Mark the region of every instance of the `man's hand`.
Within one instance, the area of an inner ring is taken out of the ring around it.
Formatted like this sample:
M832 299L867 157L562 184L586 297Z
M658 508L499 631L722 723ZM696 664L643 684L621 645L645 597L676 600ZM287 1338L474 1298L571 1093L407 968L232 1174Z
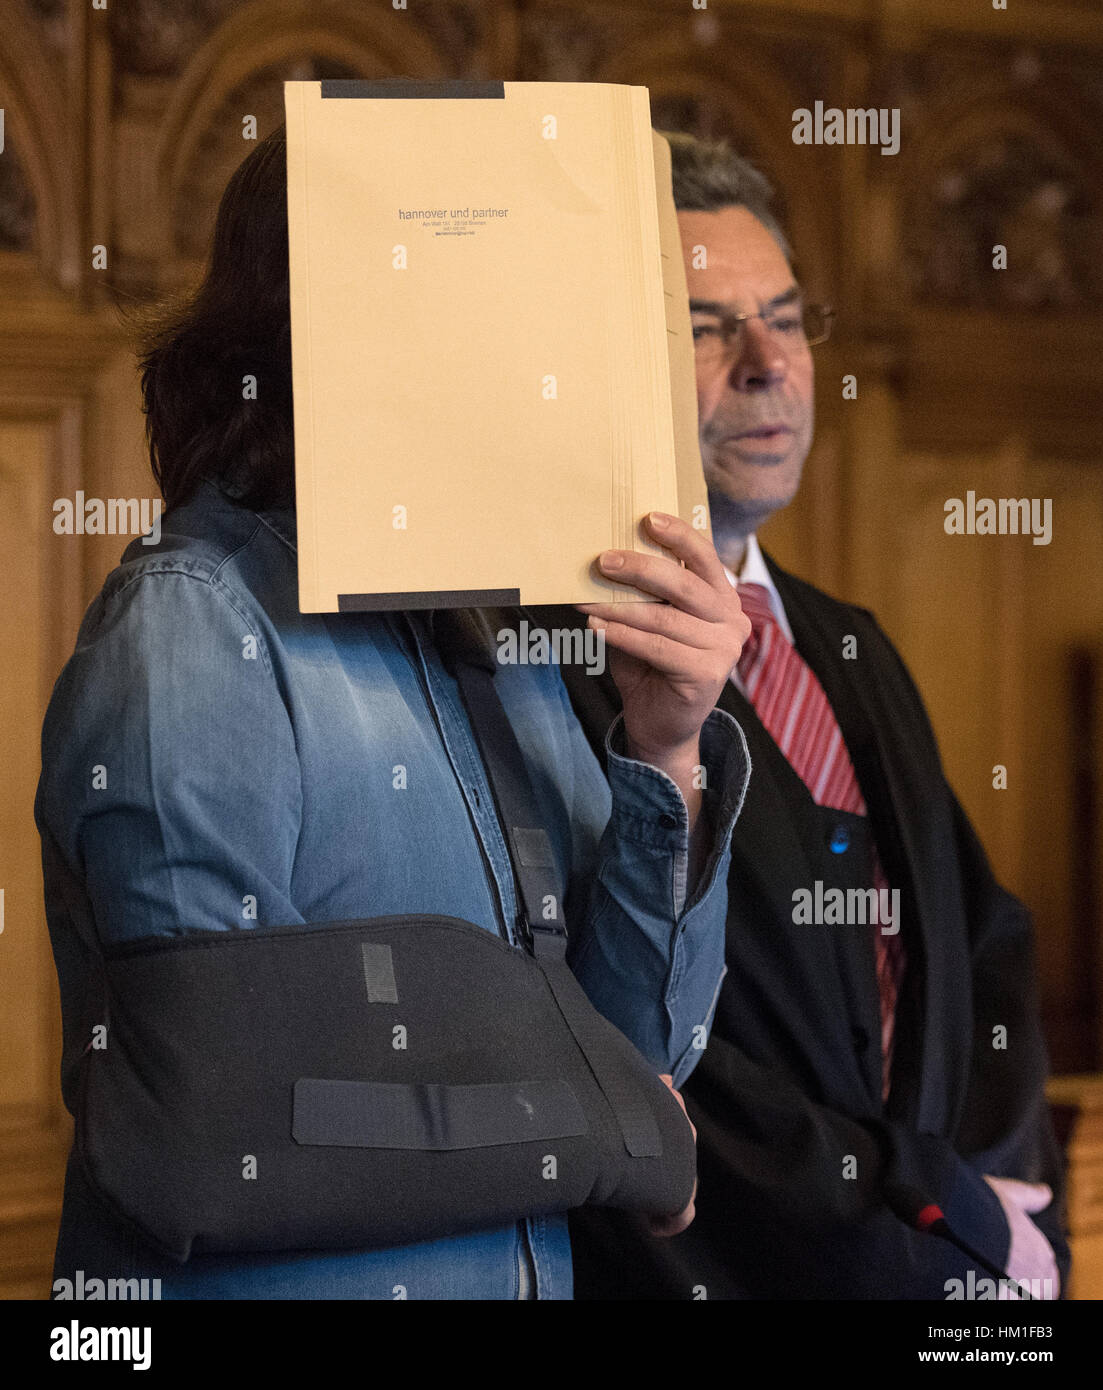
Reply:
M627 754L664 771L680 786L694 825L701 795L693 786L693 774L700 761L699 731L737 662L752 627L710 541L679 518L653 512L647 517L648 534L685 565L666 557L619 550L604 551L598 561L602 573L667 602L576 605L589 616L591 627L605 632L610 670L622 698Z
M689 1203L682 1212L662 1217L652 1216L648 1217L648 1229L654 1237L668 1237L676 1235L688 1228L695 1216L695 1200L697 1185L696 1179ZM684 1102L679 1092L674 1088L672 1074L661 1074L660 1078L671 1090L685 1114L696 1142L697 1132L689 1118Z
M1054 1300L1059 1296L1060 1280L1054 1253L1046 1238L1030 1218L1030 1214L1042 1211L1052 1200L1052 1192L1048 1185L985 1175L984 1180L994 1191L1000 1202L1010 1229L1011 1239L1006 1264L1007 1273L1014 1282L1026 1281L1033 1292L1033 1281L1050 1280ZM1014 1292L1001 1285L1000 1299L1014 1298ZM1045 1297L1045 1284L1040 1282L1038 1287Z

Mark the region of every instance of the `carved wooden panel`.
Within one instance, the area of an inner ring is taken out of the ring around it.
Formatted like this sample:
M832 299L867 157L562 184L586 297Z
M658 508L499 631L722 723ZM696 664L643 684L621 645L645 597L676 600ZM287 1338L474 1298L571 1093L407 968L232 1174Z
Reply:
M1068 1204L1072 1264L1070 1297L1081 1300L1103 1298L1103 1079L1097 1076L1070 1076L1051 1080L1049 1094L1058 1128L1070 1162Z
M27 736L41 721L65 642L70 641L75 587L74 558L58 557L50 529L53 496L64 495L76 475L78 407L58 401L3 398L0 394L0 553L4 554L6 603L0 607L0 651L17 660L0 688L0 764L5 770L5 795L0 801L0 887L3 891L3 930L0 934L0 1250L0 1296L45 1296L60 1204L60 1186L71 1127L59 1097L60 1016L43 906L38 838L33 819L33 801L39 768L38 741Z
M35 200L19 155L18 146L8 138L5 142L4 156L0 159L0 250L31 253L34 248Z

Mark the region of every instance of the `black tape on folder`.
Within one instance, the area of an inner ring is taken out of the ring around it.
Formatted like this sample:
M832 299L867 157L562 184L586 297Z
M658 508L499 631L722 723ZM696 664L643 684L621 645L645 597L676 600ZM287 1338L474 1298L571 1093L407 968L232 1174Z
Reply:
M347 79L321 79L321 95L323 99L348 98L480 99L504 99L504 83L500 81L470 81L458 80L440 81L392 78L375 80Z

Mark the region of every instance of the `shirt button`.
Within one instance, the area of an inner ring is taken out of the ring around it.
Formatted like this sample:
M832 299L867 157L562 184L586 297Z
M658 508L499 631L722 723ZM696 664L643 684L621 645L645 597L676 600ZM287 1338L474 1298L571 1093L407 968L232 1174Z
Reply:
M664 813L659 818L659 824L661 828L669 830L675 828L677 824L676 818L669 814Z
M850 847L850 832L845 824L838 824L833 828L828 841L829 848L833 854L842 854Z

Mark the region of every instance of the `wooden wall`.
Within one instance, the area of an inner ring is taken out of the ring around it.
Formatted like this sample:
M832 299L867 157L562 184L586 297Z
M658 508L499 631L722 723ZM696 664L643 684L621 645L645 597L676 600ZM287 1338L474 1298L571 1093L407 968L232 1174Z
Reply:
M1103 1070L1100 863L1103 846L1103 564L1103 236L1103 14L1096 0L1035 0L1000 11L959 0L706 0L469 0L347 0L113 0L101 11L82 0L0 0L0 99L7 137L0 158L0 569L7 601L1 608L0 755L9 780L0 808L0 876L5 912L0 944L0 1294L27 1298L46 1294L69 1121L56 1094L59 1029L32 814L41 715L82 613L126 541L52 534L54 498L152 496L127 336L115 309L190 283L201 270L218 197L230 172L247 153L241 117L254 113L262 137L281 119L284 78L407 75L645 83L657 124L730 135L776 179L805 285L838 307L838 335L818 353L818 435L800 498L763 536L781 561L817 583L872 607L902 649L927 698L949 774L1004 880L1032 906L1038 923L1045 1019L1056 1070ZM902 149L890 158L871 148L794 146L793 111L817 102L901 109ZM1052 498L1054 541L945 535L944 503L973 489L979 496ZM1103 1239L1102 1203L1085 1198L1077 1210L1086 1241ZM1099 1192L1103 1155L1078 1190ZM1008 269L991 269L993 244L1008 246ZM856 375L858 399L843 400L842 380ZM107 269L93 269L93 246L107 247ZM993 788L994 765L1007 767L1007 790Z

